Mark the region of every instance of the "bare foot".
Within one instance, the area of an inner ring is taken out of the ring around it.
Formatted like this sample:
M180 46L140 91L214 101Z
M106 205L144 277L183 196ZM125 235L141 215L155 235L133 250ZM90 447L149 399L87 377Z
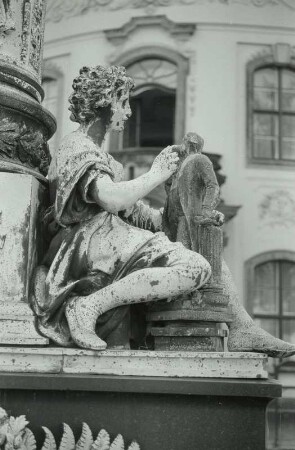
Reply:
M228 343L228 350L234 352L255 352L264 353L271 357L279 357L283 358L291 356L295 353L295 345L286 342L274 337L257 326L249 324L249 327L238 328L230 329Z
M79 298L80 299L74 299L69 302L66 308L66 316L70 330L71 336L74 341L78 346L86 349L97 350L103 350L108 346L105 342L98 337L94 330L95 325L95 321L91 315L91 311L87 311L87 305L84 309L83 299Z

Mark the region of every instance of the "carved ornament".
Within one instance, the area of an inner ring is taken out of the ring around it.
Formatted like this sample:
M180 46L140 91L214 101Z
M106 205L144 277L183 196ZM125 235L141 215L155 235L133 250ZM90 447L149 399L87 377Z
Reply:
M105 33L107 39L115 45L122 44L128 37L128 36L139 28L152 26L156 26L160 27L165 30L173 37L179 40L186 40L194 33L196 28L196 24L190 23L176 23L170 20L165 16L146 16L141 17L133 17L129 22L125 24L121 27L117 29L106 30Z
M269 226L290 226L294 227L295 221L295 200L288 191L282 190L277 190L266 195L262 201L259 206L259 212L260 218L263 222Z
M11 0L0 0L0 32L2 32L6 33L10 31L15 30L15 22L13 18L13 12L11 8Z
M173 5L207 4L218 3L225 5L241 4L245 6L263 7L270 6L282 6L295 11L295 4L294 0L49 0L47 8L47 21L58 22L63 19L89 12L92 10L116 10L132 8L135 9L147 9L161 7L167 7Z
M27 428L28 422L24 415L17 417L8 416L7 412L0 407L0 450L36 450L36 442L35 437L31 430ZM125 446L123 438L120 434L111 442L109 434L105 430L101 430L95 440L89 427L86 423L83 423L82 432L78 441L76 442L72 429L66 424L64 424L64 431L59 446L59 450L97 450L101 449L108 450L125 450ZM47 428L43 427L45 434L45 440L41 450L56 450L57 447L55 439L51 431ZM127 450L140 450L139 445L133 441Z
M49 163L49 152L47 143L41 131L31 129L24 123L19 123L7 121L5 118L0 121L0 159L13 160L33 168L38 168L43 175L47 174Z
M41 60L41 52L43 47L44 35L44 21L45 7L46 5L44 0L25 0L23 7L22 41L21 55L21 59L25 64L27 61L36 73L40 74ZM31 11L32 5L33 2L33 8Z

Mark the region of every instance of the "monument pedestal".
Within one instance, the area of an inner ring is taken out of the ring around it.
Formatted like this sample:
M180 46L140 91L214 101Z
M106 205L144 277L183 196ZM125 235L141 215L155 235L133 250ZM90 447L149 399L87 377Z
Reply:
M119 432L123 435L125 442L137 441L141 450L252 450L265 448L265 411L268 404L272 399L281 395L281 386L276 382L264 380L203 378L181 378L130 376L54 374L1 374L0 375L0 406L16 417L25 413L30 427L37 439L37 448L41 448L44 441L44 433L40 426L45 426L51 430L59 443L62 432L62 423L66 422L73 430L76 437L81 434L82 422L86 422L95 435L101 428L107 429L113 439Z

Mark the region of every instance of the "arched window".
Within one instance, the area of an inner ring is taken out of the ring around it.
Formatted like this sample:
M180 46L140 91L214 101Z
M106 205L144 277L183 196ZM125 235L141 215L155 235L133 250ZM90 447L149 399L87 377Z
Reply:
M125 128L121 148L148 147L158 147L162 148L174 142L175 103L177 83L177 66L171 62L158 58L148 58L135 63L128 67L128 74L134 79L136 88L130 100L132 115Z
M250 156L251 162L262 163L281 163L295 161L295 66L284 64L272 63L257 67L250 73L249 86L249 134Z
M254 319L261 327L273 335L289 342L295 343L295 255L290 252L272 252L269 254L264 254L251 259L247 264L248 268L248 280L249 284L248 297L248 305Z
M124 133L119 134L113 133L110 142L110 151L115 152L124 150L155 149L155 156L158 151L167 145L180 142L184 134L185 116L186 77L188 69L188 61L181 55L169 49L158 47L141 47L121 56L115 63L126 67L128 74L135 80L135 90L132 92L130 102L133 116L126 122Z

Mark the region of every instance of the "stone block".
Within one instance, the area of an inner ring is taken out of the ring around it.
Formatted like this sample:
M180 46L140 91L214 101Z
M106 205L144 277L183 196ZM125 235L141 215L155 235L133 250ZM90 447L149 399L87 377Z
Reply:
M95 351L72 348L35 348L1 347L0 352L0 362L1 372L20 373L51 373L132 376L159 377L216 378L242 378L255 379L259 378L266 379L268 376L266 368L267 359L266 355L251 353L207 352L179 351L167 351L117 350Z
M35 177L29 175L1 172L0 177L0 297L0 344L44 345L49 341L38 334L35 327L35 319L28 303L30 282L33 270L40 252L38 245L41 241L37 224L37 218L41 210L46 189Z

